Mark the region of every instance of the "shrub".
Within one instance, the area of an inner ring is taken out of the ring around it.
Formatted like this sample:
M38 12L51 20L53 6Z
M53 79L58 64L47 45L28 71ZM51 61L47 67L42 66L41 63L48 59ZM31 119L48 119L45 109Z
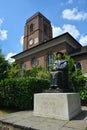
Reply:
M45 79L35 78L18 78L20 79L15 78L13 79L6 79L1 81L0 84L0 104L1 106L13 108L22 110L27 109L33 109L33 103L34 93L40 93L44 90L42 89L47 89L49 86L49 81Z
M87 88L85 88L80 91L80 96L82 100L87 100Z
M25 71L23 76L26 77L36 77L45 79L49 79L50 75L49 77L49 71L47 69L40 67L34 67L30 70Z
M80 92L80 89L81 91L84 87L85 89L85 85L87 81L87 78L82 74L82 70L78 68L75 68L75 62L70 56L66 55L65 56L65 57L68 61L68 69L69 67L68 75L69 87L70 91L75 92Z

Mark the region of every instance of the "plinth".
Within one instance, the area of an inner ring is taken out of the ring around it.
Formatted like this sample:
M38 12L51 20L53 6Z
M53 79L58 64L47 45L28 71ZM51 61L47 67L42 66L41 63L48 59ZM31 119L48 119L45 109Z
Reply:
M77 115L81 112L81 106L80 97L78 93L41 93L39 94L35 94L34 97L34 115L37 116L46 117L58 119L65 120L69 120L76 116Z
M64 91L61 89L57 88L55 89L46 89L42 91L45 93L62 93Z

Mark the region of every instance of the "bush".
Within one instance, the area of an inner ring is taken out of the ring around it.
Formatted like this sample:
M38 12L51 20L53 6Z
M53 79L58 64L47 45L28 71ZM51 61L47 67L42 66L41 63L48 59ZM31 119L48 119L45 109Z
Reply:
M87 88L85 88L81 90L80 93L81 100L87 100Z
M0 105L4 107L13 108L21 110L28 109L33 109L33 103L34 93L40 93L44 90L42 89L47 89L49 86L49 81L45 79L35 78L18 78L20 79L15 78L13 79L6 79L1 81L0 84Z
M31 70L25 71L23 76L26 77L36 77L46 79L50 80L49 79L50 75L49 77L49 71L47 69L40 67L33 67Z
M71 92L80 92L80 89L81 91L84 87L85 89L85 85L87 81L87 79L82 73L82 69L78 68L75 68L75 62L70 56L66 55L65 56L65 57L68 61L68 69L69 67L68 74L69 88Z

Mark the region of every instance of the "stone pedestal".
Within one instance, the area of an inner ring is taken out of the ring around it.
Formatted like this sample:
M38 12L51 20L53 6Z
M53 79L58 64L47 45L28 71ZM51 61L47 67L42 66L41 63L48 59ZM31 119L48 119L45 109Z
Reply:
M81 108L80 97L78 93L42 93L38 94L35 94L34 97L34 115L37 116L46 117L58 119L65 120L69 120L71 119L81 112Z
M62 93L63 91L63 90L58 88L56 89L46 89L42 91L45 93Z

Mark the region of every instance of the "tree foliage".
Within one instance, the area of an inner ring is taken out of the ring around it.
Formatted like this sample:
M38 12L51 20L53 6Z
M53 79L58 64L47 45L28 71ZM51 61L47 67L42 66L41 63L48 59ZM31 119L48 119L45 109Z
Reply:
M40 78L49 79L49 71L47 69L43 68L41 66L39 67L34 67L30 70L26 71L24 71L24 75L22 76L27 77L36 77Z
M0 80L3 79L7 78L8 73L9 65L8 61L6 60L5 59L1 52L1 49L0 52Z
M75 92L80 92L80 89L81 91L84 87L85 89L85 85L87 81L87 79L82 73L82 69L76 68L75 67L75 63L74 58L73 60L70 56L66 55L65 56L65 57L68 61L68 66L69 70L68 71L68 78L70 91Z
M10 66L10 68L8 72L8 78L12 78L19 77L21 76L21 72L20 65L15 62L13 62Z

